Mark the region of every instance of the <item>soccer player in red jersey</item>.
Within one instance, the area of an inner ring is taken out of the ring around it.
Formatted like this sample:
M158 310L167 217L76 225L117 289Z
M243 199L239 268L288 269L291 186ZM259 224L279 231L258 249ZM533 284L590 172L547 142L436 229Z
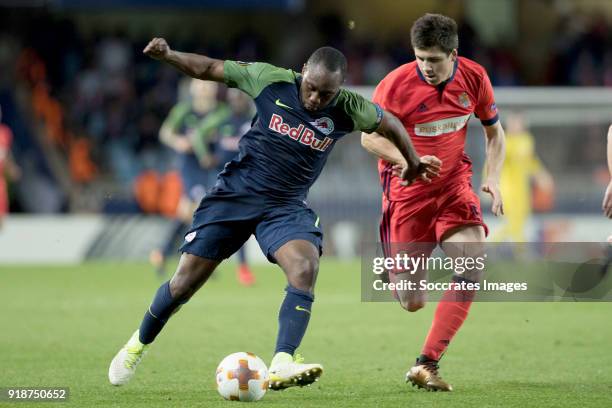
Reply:
M8 212L8 196L5 178L4 179L5 170L10 179L15 180L19 178L20 170L14 161L11 152L11 147L13 135L9 127L1 123L0 124L0 229L2 228L3 220ZM0 121L2 117L2 112L0 107Z
M441 176L429 183L417 182L405 187L395 173L405 165L399 151L389 142L375 133L362 133L362 145L380 158L378 166L383 192L383 214L380 232L386 256L394 256L401 251L413 256L428 256L438 243L448 257L477 257L483 255L485 235L489 232L482 218L479 199L471 185L471 161L464 151L468 120L473 113L481 120L486 138L486 178L481 189L492 196L492 212L497 216L503 214L503 206L499 186L499 178L505 154L504 132L499 122L492 86L484 68L475 62L458 56L458 35L455 21L443 15L427 14L416 20L411 29L411 42L417 59L399 67L387 75L376 88L373 101L398 117L408 132L419 155L436 155L442 162ZM429 390L452 391L452 386L441 379L438 373L438 361L466 318L474 295L474 290L462 290L466 283L480 279L481 271L473 270L461 274L456 270L452 280L459 285L444 293L438 305L431 328L417 362L407 374L406 380ZM426 292L416 290L398 290L395 294L404 309L413 312L425 307ZM389 271L389 279L393 282L412 280L426 272Z

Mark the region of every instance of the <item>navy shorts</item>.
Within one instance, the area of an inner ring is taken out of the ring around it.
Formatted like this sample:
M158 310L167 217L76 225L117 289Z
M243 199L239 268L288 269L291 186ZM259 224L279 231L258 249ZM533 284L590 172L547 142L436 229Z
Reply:
M201 257L216 260L226 259L235 253L254 233L261 249L270 262L277 263L273 255L282 245L292 240L306 240L314 244L321 255L323 235L318 216L301 201L284 202L245 192L235 192L225 191L214 188L202 200L194 215L192 226L186 235L180 251Z

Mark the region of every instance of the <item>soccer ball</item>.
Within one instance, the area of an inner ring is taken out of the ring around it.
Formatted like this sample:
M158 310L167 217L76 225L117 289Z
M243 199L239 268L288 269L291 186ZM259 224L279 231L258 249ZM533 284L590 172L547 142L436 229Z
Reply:
M268 369L264 362L259 357L252 353L248 352L238 352L229 355L223 359L216 369L216 377L217 389L220 395L227 400L246 401L256 401L262 398L268 389L269 381Z

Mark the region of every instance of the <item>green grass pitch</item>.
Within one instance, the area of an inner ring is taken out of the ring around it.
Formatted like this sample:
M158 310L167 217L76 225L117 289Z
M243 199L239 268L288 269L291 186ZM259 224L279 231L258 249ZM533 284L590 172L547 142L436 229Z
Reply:
M258 405L281 407L529 407L612 407L612 305L608 303L475 303L470 316L442 361L442 376L456 388L453 393L429 393L404 384L404 374L419 353L436 305L432 303L418 313L407 313L394 303L360 303L360 263L343 263L324 259L321 265L312 319L300 351L309 361L322 363L326 369L320 381L311 387L268 393ZM283 294L284 278L281 271L272 265L255 267L258 281L254 288L242 288L236 283L233 264L223 265L209 283L171 320L151 348L130 385L115 388L107 382L107 368L112 357L134 331L160 282L147 264L88 263L77 267L0 267L0 387L70 386L70 400L52 406L105 407L232 407L240 403L223 401L214 388L215 367L225 355L238 351L252 351L269 362L275 341L277 312ZM41 404L18 403L17 407L36 406Z

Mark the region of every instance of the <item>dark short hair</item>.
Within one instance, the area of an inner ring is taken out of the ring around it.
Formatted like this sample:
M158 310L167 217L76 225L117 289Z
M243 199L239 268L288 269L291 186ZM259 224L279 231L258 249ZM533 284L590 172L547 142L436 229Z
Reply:
M434 14L428 13L415 21L411 29L411 43L413 48L426 49L434 47L438 47L447 54L451 54L452 50L458 48L458 31L456 22L452 18L439 14Z
M325 46L314 51L308 59L307 65L322 65L328 72L340 72L343 81L345 79L347 71L347 60L343 53L333 47Z

